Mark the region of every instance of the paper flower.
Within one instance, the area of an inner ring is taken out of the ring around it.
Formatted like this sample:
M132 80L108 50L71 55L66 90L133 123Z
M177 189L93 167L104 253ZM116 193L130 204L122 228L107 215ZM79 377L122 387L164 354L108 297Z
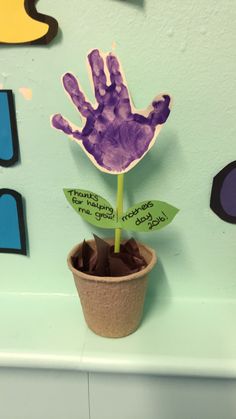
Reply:
M112 174L119 174L127 172L139 162L152 146L163 125L169 116L171 100L169 94L163 94L156 97L148 108L138 113L132 104L117 58L111 53L104 57L96 48L88 56L89 63L91 68L94 88L97 103L94 107L85 97L80 88L77 80L73 74L67 72L63 77L63 86L84 120L84 126L81 130L64 118L61 114L57 114L52 117L52 125L74 139L80 145L97 168L104 172ZM106 59L107 70L104 65L104 59ZM105 73L109 73L110 83Z

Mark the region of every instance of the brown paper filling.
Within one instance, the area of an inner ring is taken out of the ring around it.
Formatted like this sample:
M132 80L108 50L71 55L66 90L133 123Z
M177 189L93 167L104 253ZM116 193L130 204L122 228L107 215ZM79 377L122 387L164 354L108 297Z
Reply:
M74 268L82 272L92 275L104 277L111 276L125 276L139 271L145 268L147 264L144 258L140 253L137 242L132 238L121 245L119 253L114 253L114 245L112 245L95 235L94 234L95 242L95 250L85 241L83 243L82 248L72 259L72 263Z

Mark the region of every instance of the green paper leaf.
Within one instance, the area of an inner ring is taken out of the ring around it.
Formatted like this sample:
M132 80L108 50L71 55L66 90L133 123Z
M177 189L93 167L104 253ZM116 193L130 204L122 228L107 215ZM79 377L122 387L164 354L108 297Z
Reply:
M179 210L171 205L161 201L153 200L148 201L143 201L129 208L123 215L119 221L119 226L124 229L133 231L146 232L157 230L162 228L169 224L173 219Z
M79 189L63 189L65 195L67 199L70 204L79 215L86 221L93 225L98 227L112 229L117 226L116 219L116 215L114 210L108 201L103 198L95 193L90 191Z

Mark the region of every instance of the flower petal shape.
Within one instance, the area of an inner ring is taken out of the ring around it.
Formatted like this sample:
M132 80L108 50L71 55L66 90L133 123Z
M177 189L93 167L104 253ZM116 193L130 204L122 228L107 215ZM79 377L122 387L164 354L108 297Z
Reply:
M138 112L131 102L130 96L124 80L124 76L117 58L112 52L106 56L96 49L88 55L95 95L97 103L93 106L86 98L80 87L78 82L74 75L67 73L63 76L63 85L70 98L80 113L84 123L84 127L80 129L66 119L61 114L57 114L52 117L52 126L73 138L82 148L97 168L106 173L115 174L125 173L132 169L145 155L153 145L163 125L169 116L171 107L171 97L167 94L162 94L156 97L148 108ZM109 74L110 81L106 75Z

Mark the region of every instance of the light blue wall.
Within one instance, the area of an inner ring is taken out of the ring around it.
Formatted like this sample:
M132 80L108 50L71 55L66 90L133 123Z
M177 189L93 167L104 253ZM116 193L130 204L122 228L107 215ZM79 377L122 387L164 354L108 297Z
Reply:
M15 94L21 157L21 162L13 167L0 169L0 186L16 189L25 197L30 253L28 257L18 255L0 254L0 292L66 293L75 294L75 288L65 262L66 256L72 246L85 238L91 237L91 227L83 222L68 205L62 193L62 187L81 187L91 189L114 202L115 197L115 177L98 172L78 146L71 143L66 137L50 128L49 117L55 112L60 112L77 123L78 115L63 92L60 82L60 76L69 69L78 75L84 90L92 100L93 94L89 84L85 59L88 50L95 47L108 51L116 42L116 52L121 60L135 105L141 108L147 106L156 93L165 91L173 94L174 102L172 115L149 155L125 177L126 205L150 198L166 201L182 209L175 221L160 233L142 234L135 236L156 248L159 259L159 264L152 277L153 292L161 296L201 298L234 298L236 292L235 271L236 227L220 220L209 210L209 200L212 178L225 165L236 158L236 4L234 0L168 0L91 0L39 0L38 10L54 16L59 21L61 32L56 40L48 47L30 46L20 47L0 46L0 83L5 88L13 89ZM31 101L26 101L18 91L20 87L32 88L33 96Z

